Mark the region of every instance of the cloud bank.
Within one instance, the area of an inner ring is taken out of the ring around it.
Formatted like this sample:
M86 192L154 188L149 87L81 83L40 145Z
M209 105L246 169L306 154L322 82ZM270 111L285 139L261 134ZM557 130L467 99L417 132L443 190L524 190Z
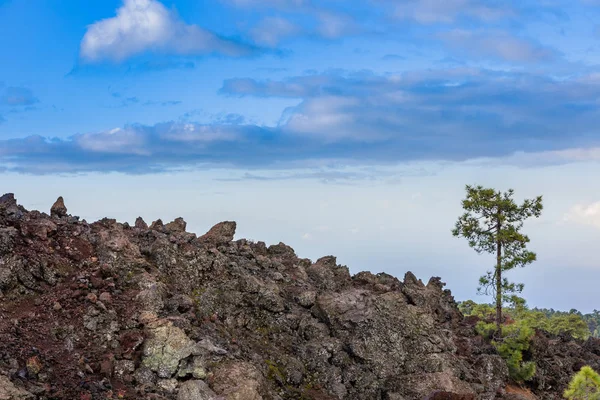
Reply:
M298 105L284 110L279 124L272 126L248 124L243 116L219 118L208 124L169 122L149 126L132 124L122 128L76 135L66 138L44 138L39 136L0 141L0 164L13 170L40 173L47 171L110 171L148 172L173 168L197 167L201 165L280 168L334 160L346 164L369 163L394 163L418 160L442 160L455 161L502 157L512 163L558 163L600 159L600 136L595 128L600 125L600 85L593 75L562 79L553 79L525 73L460 68L397 74L333 71L315 75L303 75L277 81L244 78L224 81L221 94L237 96L297 98Z

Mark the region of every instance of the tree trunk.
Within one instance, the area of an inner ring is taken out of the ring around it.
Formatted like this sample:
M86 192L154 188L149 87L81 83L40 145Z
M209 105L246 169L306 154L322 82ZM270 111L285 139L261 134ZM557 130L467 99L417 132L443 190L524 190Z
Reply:
M495 274L496 284L496 333L499 338L501 335L502 309L502 281L501 283L502 275L502 258L501 260L502 252L502 243L499 237L500 233L501 225L500 219L498 217L497 226L497 261Z

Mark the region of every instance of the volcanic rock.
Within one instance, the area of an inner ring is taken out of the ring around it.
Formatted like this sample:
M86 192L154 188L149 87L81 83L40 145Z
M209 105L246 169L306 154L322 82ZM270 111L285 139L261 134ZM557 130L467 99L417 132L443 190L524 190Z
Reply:
M52 206L50 212L51 210L51 216L60 218L68 216L67 215L67 209L64 203L64 199L61 195Z
M409 271L402 280L385 273L363 272L353 275L331 255L313 261L298 257L291 247L281 243L270 246L242 239L234 241L236 222L220 222L199 238L186 231L185 221L179 218L164 226L159 218L149 229L140 217L133 228L108 218L90 224L67 216L62 199L49 215L22 208L9 193L0 200L0 399L104 399L109 398L183 400L199 399L276 400L290 399L407 400L439 399L460 400L510 400L523 395L511 390L506 363L475 330L476 321L464 318L440 278L431 278L426 284ZM525 357L537 364L536 376L523 390L529 399L559 400L572 375L584 364L600 371L600 339L581 341L537 332Z

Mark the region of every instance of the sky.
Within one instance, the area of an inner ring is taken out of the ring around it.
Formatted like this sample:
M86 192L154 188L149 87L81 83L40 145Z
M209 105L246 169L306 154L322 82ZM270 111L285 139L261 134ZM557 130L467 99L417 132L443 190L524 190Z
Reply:
M13 192L24 207L47 211L57 196L63 195L70 212L92 221L107 216L132 223L139 214L148 221L184 217L190 231L202 234L220 220L238 221L237 237L292 245L299 256L313 259L332 254L353 273L365 270L390 273L401 278L409 270L426 282L432 276L441 276L457 300L490 301L476 294L478 276L493 266L494 256L477 255L464 240L451 235L468 184L515 191L516 201L543 195L545 208L540 218L527 221L524 228L539 259L527 268L510 272L508 278L526 283L523 294L530 306L587 311L600 308L596 297L600 268L597 246L600 240L600 57L600 1L594 0L319 0L38 0L33 7L27 0L0 0L0 192Z

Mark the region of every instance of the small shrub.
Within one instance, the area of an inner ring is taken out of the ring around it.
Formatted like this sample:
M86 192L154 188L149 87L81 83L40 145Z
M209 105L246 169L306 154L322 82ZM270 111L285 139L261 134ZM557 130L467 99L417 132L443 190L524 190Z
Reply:
M567 389L564 393L564 398L570 400L600 400L600 375L597 373L589 366L584 366L572 379Z
M521 382L531 380L535 374L536 370L536 366L534 362L528 361L523 361L523 353L529 349L534 330L526 325L521 323L517 323L503 327L503 337L498 341L492 341L501 357L505 359L509 370L509 374L512 379L517 382Z

